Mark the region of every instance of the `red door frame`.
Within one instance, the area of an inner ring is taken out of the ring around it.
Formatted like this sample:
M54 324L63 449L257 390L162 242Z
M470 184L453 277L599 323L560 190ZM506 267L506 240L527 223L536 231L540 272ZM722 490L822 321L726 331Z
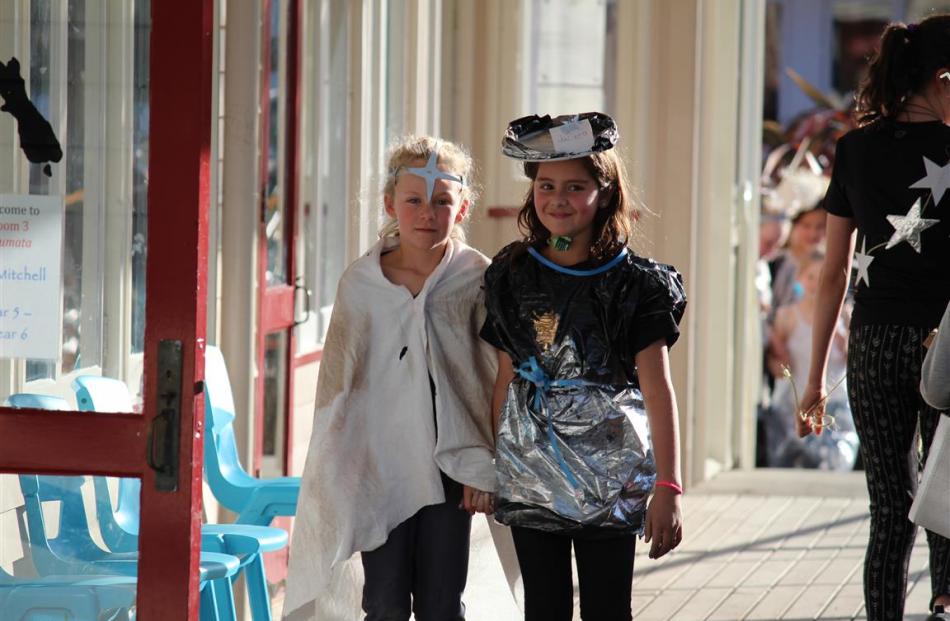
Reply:
M124 476L142 478L138 604L138 618L144 621L189 621L198 619L198 566L200 541L203 411L203 382L206 309L210 137L211 133L211 71L213 0L153 0L151 4L148 235L144 369L144 413L99 415L0 408L0 472ZM160 407L156 388L158 344L165 339L182 341L182 363L179 474L177 492L157 492L154 473L146 464L148 430Z
M284 362L287 372L284 411L278 414L284 417L284 474L290 474L292 459L293 400L294 372L296 358L295 313L295 285L298 269L295 245L299 231L299 219L297 215L299 168L299 121L301 112L300 79L300 64L301 0L286 0L288 15L286 84L285 133L284 217L283 221L285 245L287 253L287 283L273 286L266 285L267 255L266 217L268 199L266 190L268 167L267 147L271 123L269 99L270 81L270 56L271 0L262 0L262 38L261 109L260 216L258 222L258 314L256 359L258 372L255 389L255 432L254 469L259 476L263 456L265 369L266 337L276 332L287 331L287 350Z

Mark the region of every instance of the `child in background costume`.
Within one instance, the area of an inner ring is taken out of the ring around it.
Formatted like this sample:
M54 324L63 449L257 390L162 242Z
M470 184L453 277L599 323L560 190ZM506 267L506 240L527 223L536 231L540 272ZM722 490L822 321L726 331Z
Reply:
M950 15L934 15L915 25L892 24L883 33L880 48L856 97L860 126L839 139L831 182L824 203L827 213L827 253L816 305L810 373L801 405L814 416L795 418L800 434L820 432L829 350L854 258L856 292L848 352L847 381L852 412L860 442L870 498L871 526L864 573L865 602L868 621L904 618L908 566L917 528L907 517L917 482L917 444L914 433L919 424L926 459L940 414L922 400L919 388L924 339L940 320L950 298L950 199L948 195L950 154ZM928 531L932 593L930 621L950 621L950 540Z
M485 309L480 287L488 259L464 243L460 226L472 204L471 158L454 144L425 137L408 139L391 150L384 194L385 209L391 220L372 249L348 267L339 284L320 369L313 432L304 474L291 551L284 619L357 619L360 599L368 621L415 618L421 621L464 620L463 592L467 574L471 511L487 509L488 492L494 488L491 388L496 372L495 353L477 337ZM359 568L347 559L360 551L365 584L358 594Z
M680 474L676 407L668 367L668 347L675 342L686 301L680 275L672 268L635 255L627 247L633 208L619 156L612 150L618 134L612 118L591 113L572 117L526 117L510 123L504 145L505 154L521 160L532 185L518 219L526 239L507 246L495 256L484 278L488 316L481 336L498 349L499 370L495 391L497 493L495 519L511 528L523 579L526 620L569 621L573 615L572 546L576 555L582 619L597 620L630 619L633 564L636 534L645 532L654 559L677 547L681 537Z
M774 319L775 314L780 307L793 303L796 299L795 284L800 269L813 253L819 250L825 235L825 215L819 204L797 212L792 218L787 241L785 245L769 263L772 287L772 303L770 319Z
M817 252L801 263L797 281L801 288L801 296L793 303L779 308L770 335L769 370L777 379L768 423L769 467L793 467L848 471L853 470L857 457L858 443L847 397L847 385L843 380L846 370L848 329L844 317L840 317L836 325L829 361L828 375L837 385L826 403L826 412L835 422L834 429L828 429L820 436L811 435L800 439L795 431L794 415L798 410L798 393L806 384L809 368L816 296L824 255ZM790 377L784 377L783 367L789 369Z

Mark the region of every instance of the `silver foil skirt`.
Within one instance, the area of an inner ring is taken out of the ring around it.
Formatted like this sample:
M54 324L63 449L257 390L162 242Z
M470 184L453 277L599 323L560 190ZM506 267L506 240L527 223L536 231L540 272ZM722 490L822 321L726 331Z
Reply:
M571 532L594 528L614 531L642 533L648 498L654 486L656 471L642 395L635 387L585 383L577 386L540 388L519 376L510 385L502 412L496 445L497 500L495 518L503 524L556 532ZM540 409L535 395L540 389L543 393Z

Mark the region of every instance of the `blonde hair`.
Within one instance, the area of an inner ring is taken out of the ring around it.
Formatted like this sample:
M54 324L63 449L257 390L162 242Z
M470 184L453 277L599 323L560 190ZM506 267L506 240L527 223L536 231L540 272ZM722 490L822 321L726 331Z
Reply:
M471 213L477 197L477 191L473 183L474 161L470 154L461 146L454 143L429 136L421 136L407 135L391 145L388 152L385 182L383 188L383 196L393 197L398 176L404 169L418 162L427 162L433 152L437 151L437 163L445 167L447 171L460 176L466 181L461 190L461 199L469 202L467 213ZM399 236L398 221L394 218L387 216L385 221L379 232L379 237ZM459 241L465 241L464 221L453 226L451 237Z

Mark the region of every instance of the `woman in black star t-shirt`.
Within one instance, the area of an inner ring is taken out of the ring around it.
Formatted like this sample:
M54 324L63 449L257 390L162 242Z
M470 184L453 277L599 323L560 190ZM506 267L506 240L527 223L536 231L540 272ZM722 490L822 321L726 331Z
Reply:
M856 269L855 298L848 357L847 386L867 477L871 511L871 530L864 571L865 600L868 621L903 618L909 560L917 527L907 517L917 482L915 430L919 421L926 457L940 414L921 399L919 388L924 338L938 324L950 298L950 29L950 15L936 15L914 25L893 24L888 27L857 96L859 127L839 140L831 183L823 204L827 211L827 251L815 314L811 369L801 405L806 414L795 417L800 435L821 432L829 348L852 268ZM930 621L950 621L950 540L928 531L932 593Z

